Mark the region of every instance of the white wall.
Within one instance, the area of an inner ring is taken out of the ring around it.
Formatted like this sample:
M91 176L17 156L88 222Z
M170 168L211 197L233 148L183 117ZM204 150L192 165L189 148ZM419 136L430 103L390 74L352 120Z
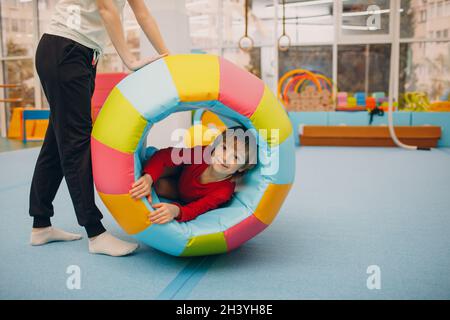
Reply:
M145 0L147 5L155 19L156 19L164 40L171 54L189 53L191 49L188 18L186 12L184 0ZM154 125L149 134L147 144L160 148L175 145L177 141L171 141L171 135L172 131L178 128L184 128L188 129L191 125L191 112L180 112L171 115L162 121ZM141 44L141 56L152 56L157 53L141 30L140 40Z

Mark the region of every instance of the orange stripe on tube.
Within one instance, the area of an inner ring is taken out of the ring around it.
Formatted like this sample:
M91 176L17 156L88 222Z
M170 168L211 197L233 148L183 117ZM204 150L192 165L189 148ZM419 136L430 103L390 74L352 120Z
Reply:
M254 213L255 216L264 223L268 225L271 223L278 213L292 185L293 184L269 184Z
M149 211L142 200L133 200L128 194L114 195L106 194L98 192L100 197L119 225L129 234L136 234L146 229L151 223L147 218Z

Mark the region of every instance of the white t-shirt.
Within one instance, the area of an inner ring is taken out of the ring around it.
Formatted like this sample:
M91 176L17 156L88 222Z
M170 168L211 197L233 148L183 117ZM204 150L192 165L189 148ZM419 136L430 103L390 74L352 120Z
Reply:
M85 46L96 50L96 61L98 56L103 54L106 47L110 44L110 40L98 10L95 0L59 0L55 6L51 19L48 33L68 38L73 40ZM118 9L122 21L123 11L126 0L112 0Z

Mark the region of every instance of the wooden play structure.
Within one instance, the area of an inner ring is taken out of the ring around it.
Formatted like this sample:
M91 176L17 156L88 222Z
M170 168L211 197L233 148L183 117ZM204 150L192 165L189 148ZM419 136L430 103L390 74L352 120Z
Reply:
M396 146L391 137L387 126L326 126L304 125L300 137L300 144L304 146L345 146L378 147L392 147ZM415 145L422 148L435 148L441 136L441 127L437 126L396 126L395 131L398 137L401 141L410 145Z

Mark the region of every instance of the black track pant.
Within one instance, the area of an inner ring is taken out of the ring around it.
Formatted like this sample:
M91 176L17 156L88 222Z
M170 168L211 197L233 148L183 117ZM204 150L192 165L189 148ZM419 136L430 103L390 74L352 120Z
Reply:
M50 115L49 124L41 150L35 166L30 193L30 204L29 213L34 219L33 227L37 228L51 226L50 218L55 214L52 204L63 177L65 178L79 224L85 228L89 237L99 235L105 231L101 221L102 215L95 203L90 144L90 136L92 128L91 109L91 99L95 85L96 65L92 64L94 51L70 39L54 35L44 34L38 45L35 58L37 72L50 107Z

